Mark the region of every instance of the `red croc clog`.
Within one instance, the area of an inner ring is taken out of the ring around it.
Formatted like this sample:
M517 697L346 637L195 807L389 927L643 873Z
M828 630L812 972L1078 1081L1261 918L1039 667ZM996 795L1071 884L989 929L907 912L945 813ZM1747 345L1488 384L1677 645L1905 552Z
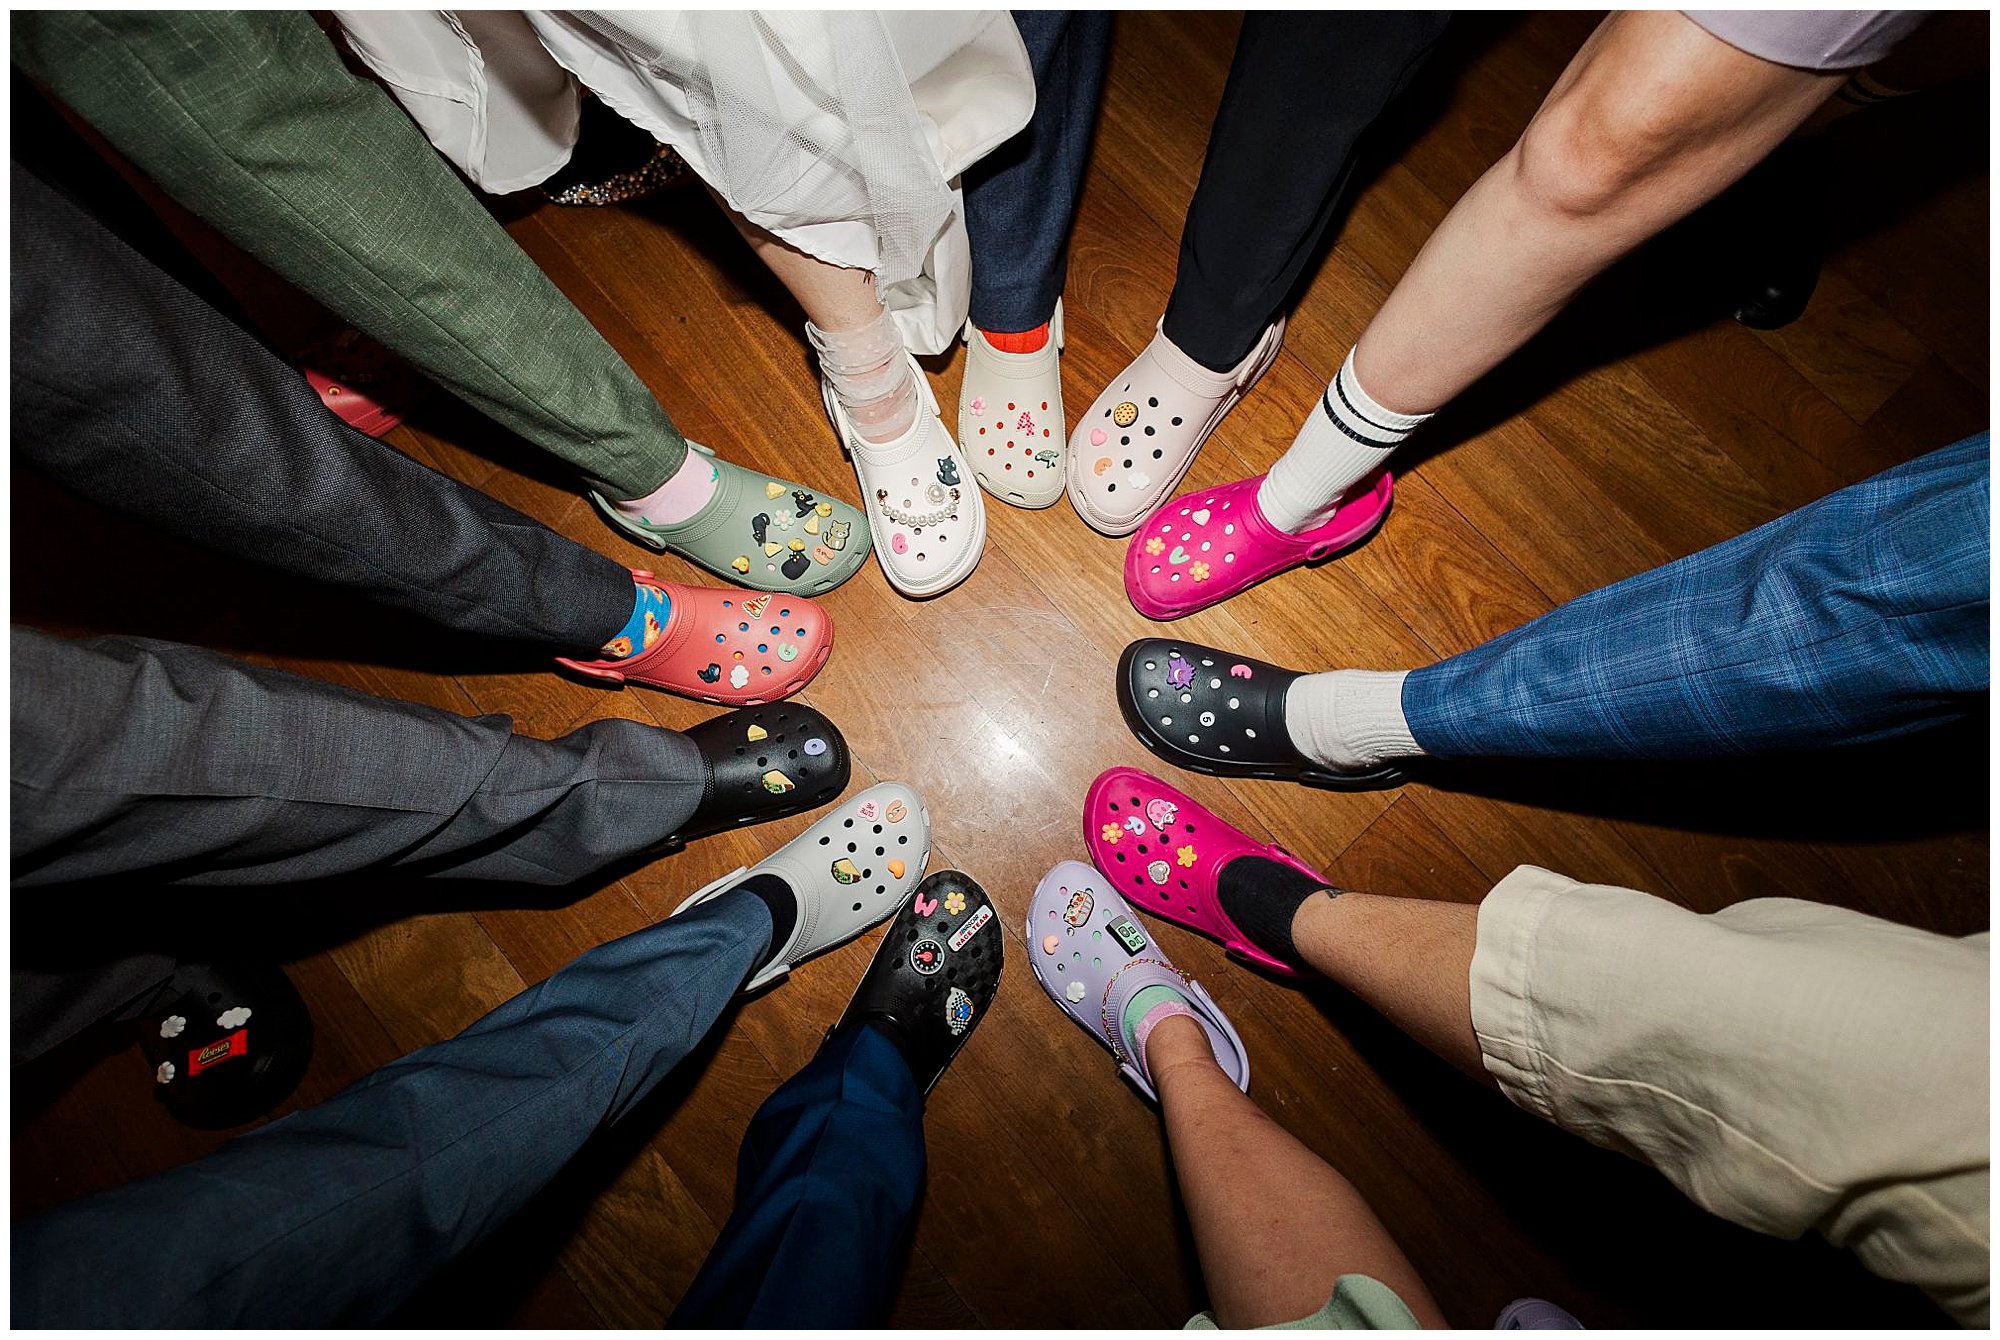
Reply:
M648 628L648 646L622 659L589 661L557 657L557 663L586 675L615 683L638 682L706 702L734 707L773 702L796 693L812 680L829 656L833 638L832 620L817 602L805 598L663 582L644 570L632 570L636 581L663 590L670 600L665 627Z

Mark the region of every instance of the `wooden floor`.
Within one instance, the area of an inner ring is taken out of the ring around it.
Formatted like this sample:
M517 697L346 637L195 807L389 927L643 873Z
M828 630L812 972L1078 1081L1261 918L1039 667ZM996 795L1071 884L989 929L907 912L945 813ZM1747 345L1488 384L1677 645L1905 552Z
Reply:
M1987 424L1987 106L1984 82L1847 124L1834 256L1805 319L1769 335L1720 319L1696 243L1671 237L1605 279L1529 350L1450 410L1404 460L1395 513L1372 544L1178 624L1187 636L1299 667L1411 667L1472 646L1576 595L1716 542ZM1120 724L1111 667L1127 641L1154 631L1121 594L1121 543L1095 536L1064 505L1030 514L988 501L991 540L976 575L941 600L903 601L872 566L826 601L841 629L836 654L803 698L838 720L855 751L854 790L893 777L922 789L936 821L934 866L969 870L1005 910L1010 961L991 1016L929 1102L929 1184L892 1325L1174 1327L1205 1302L1156 1116L1033 984L1017 928L1037 878L1079 847L1079 800L1100 769L1154 763ZM1711 1220L1638 1165L1564 1136L1446 1070L1337 989L1280 985L1227 962L1215 945L1155 922L1161 942L1231 1013L1253 1057L1258 1102L1365 1191L1458 1325L1484 1328L1511 1298L1538 1294L1604 1326L1940 1324L1941 1314L1815 1241L1777 1242ZM1470 766L1396 792L1334 796L1283 784L1173 778L1228 819L1288 846L1347 888L1472 902L1520 862L1645 889L1703 911L1766 894L1821 900L1956 934L1988 925L1987 751L1984 722L1895 747L1779 763L1674 768ZM757 1104L809 1057L875 948L873 935L812 963L733 1014L685 1075L592 1148L489 1247L428 1288L400 1319L415 1325L651 1326L669 1313L731 1209L737 1141ZM167 636L452 711L512 713L521 731L547 736L611 715L685 728L711 710L646 690L603 692L329 592L295 587L115 518L15 472L14 617L54 628ZM581 894L358 883L343 896L177 894L218 929L284 955L318 1019L318 1052L292 1108L320 1101L390 1058L449 1035L591 946L661 918L683 894L802 830L803 819L720 838ZM738 460L856 496L823 415L798 312L695 190L617 209L495 202L510 232L630 361L689 435ZM1253 474L1281 450L1349 346L1449 205L1516 136L1594 18L1565 14L1459 22L1297 304L1277 367L1199 457L1194 487ZM1065 397L1077 409L1145 343L1161 310L1233 42L1234 15L1123 13L1069 274ZM87 1039L15 1078L12 1212L18 1216L197 1157L221 1141L158 1115L136 1049ZM685 581L698 575L614 538L552 464L442 398L389 441L602 551ZM239 290L282 331L321 319L281 285L197 234ZM929 361L939 400L954 405L962 357Z

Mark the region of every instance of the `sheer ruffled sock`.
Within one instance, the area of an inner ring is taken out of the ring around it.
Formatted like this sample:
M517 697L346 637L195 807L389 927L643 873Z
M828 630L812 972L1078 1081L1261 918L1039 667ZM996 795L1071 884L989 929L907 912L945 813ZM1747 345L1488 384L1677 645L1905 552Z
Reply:
M915 424L919 401L911 367L893 316L885 308L875 320L857 329L827 332L808 322L806 330L821 367L850 423L864 440L883 443L904 435Z

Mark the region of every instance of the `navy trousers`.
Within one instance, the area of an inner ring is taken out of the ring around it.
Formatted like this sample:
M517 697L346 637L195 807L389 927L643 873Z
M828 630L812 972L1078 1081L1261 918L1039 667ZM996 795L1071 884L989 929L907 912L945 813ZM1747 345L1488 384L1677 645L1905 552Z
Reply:
M739 891L591 951L450 1039L393 1062L322 1104L239 1137L209 1157L134 1184L79 1199L12 1227L12 1325L32 1328L229 1327L320 1327L378 1323L445 1265L489 1237L553 1178L595 1131L620 1119L693 1050L768 951L772 923L763 901Z
M1989 434L1981 433L1824 498L1732 540L1568 602L1518 629L1406 677L1402 702L1414 740L1433 755L1669 759L1827 746L1883 739L1960 717L1989 690Z
M864 1026L839 1035L761 1107L746 1133L739 1158L738 1205L668 1325L689 1328L876 1328L882 1324L898 1258L918 1199L926 1164L922 1096L907 1065L889 1039Z
M969 313L972 323L985 331L1029 331L1051 318L1066 277L1069 235L1094 127L1111 32L1109 11L1013 11L1016 27L1028 52L1036 84L1036 107L1029 125L963 174L967 233L973 260Z

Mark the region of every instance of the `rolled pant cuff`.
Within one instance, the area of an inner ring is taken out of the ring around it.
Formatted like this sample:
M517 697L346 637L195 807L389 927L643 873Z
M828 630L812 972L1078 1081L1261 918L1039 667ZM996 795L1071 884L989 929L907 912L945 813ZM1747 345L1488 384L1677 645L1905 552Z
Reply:
M1542 924L1558 899L1580 885L1574 880L1539 867L1522 864L1499 882L1479 906L1474 954L1470 970L1472 1022L1484 1065L1511 1102L1552 1122L1557 1120L1547 1074L1547 1053L1539 1036L1534 1001L1535 948Z

